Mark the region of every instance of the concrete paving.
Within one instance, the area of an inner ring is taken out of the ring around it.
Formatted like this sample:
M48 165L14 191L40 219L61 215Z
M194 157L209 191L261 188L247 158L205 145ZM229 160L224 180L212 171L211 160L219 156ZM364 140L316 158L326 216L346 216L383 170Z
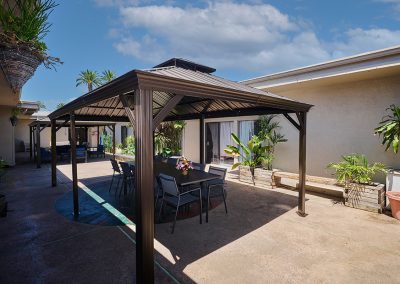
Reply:
M281 188L270 190L256 188L240 183L231 176L227 186L228 215L221 204L210 212L209 223L199 224L197 217L177 221L174 235L170 233L170 223L156 224L156 261L182 283L378 283L400 283L400 222L391 217L345 207L341 204L328 198L307 194L306 210L309 216L303 218L296 215L297 193ZM71 221L55 209L56 201L68 194L70 187L71 165L58 166L60 183L57 188L50 188L50 174L48 165L37 171L32 165L16 166L8 173L5 185L0 190L8 195L10 211L7 218L0 219L0 283L39 282L70 282L125 283L134 281L135 261L134 231L131 226L113 226L91 225ZM109 182L111 171L108 161L78 164L78 174L82 184L95 191L100 182ZM156 281L161 283L174 281L156 265Z

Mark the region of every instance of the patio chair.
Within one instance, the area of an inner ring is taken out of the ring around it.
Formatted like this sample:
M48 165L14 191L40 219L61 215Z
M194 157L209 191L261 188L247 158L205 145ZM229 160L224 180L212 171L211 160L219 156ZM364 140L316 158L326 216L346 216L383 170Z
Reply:
M121 162L119 163L120 165L122 170L123 180L122 186L120 191L119 196L121 196L122 191L125 187L126 186L129 192L130 190L134 196L135 193L134 190L134 174L132 170L134 167L134 165L132 169L132 165L129 164L125 162Z
M175 207L175 216L172 228L171 234L174 233L174 230L178 213L180 207L196 202L199 202L200 208L200 224L202 224L202 208L201 187L193 189L180 194L175 178L164 174L160 174L159 178L163 192L163 194L160 207L159 212L158 220L160 220L164 203ZM193 195L194 192L199 192L198 196Z
M87 150L89 157L90 157L94 156L95 154L97 158L100 157L105 157L105 150L103 145L99 145L96 147L90 147L88 151Z
M115 178L119 179L117 181L116 193L118 191L119 185L122 175L122 173L117 161L114 159L110 159L111 165L112 165L113 173L109 189L109 192L111 192L111 189Z
M178 158L171 158L171 157L167 159L167 164L174 166L176 166L178 162Z
M164 162L165 160L165 158L163 156L159 155L155 155L154 157L154 161L157 162Z
M76 158L77 162L83 160L86 164L87 160L87 150L86 146L76 146ZM71 164L72 162L72 154L71 156Z
M193 169L203 171L205 171L206 165L204 164L193 162L192 163Z
M206 198L207 205L206 206L206 222L208 222L208 214L210 202L210 198L220 197L222 196L225 208L226 214L228 213L227 209L226 200L226 192L224 187L227 170L226 168L222 168L213 166L210 166L208 172L214 174L218 175L221 177L219 179L208 181L210 182L205 183L206 189L204 195L203 193L203 198Z

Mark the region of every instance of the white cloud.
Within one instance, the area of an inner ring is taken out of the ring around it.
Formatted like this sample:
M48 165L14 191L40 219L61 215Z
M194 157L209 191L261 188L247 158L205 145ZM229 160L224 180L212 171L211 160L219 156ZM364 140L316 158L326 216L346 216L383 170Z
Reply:
M183 57L221 69L228 68L241 68L247 70L268 73L302 66L370 50L377 49L400 44L400 31L384 29L351 29L343 33L340 40L321 41L310 25L304 19L293 19L269 4L242 4L230 2L209 2L206 6L201 8L192 6L180 7L168 5L145 5L127 4L130 0L95 0L102 2L111 2L118 6L124 31L120 33L119 37L114 45L118 52L155 64L171 57Z

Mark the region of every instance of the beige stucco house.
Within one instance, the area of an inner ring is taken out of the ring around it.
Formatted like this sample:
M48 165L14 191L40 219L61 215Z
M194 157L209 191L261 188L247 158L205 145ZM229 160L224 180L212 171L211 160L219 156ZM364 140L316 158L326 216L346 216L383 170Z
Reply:
M385 109L391 104L400 105L400 47L393 47L350 57L242 81L242 83L280 95L314 105L308 114L307 141L307 174L319 176L330 176L331 172L325 169L328 163L340 160L342 155L355 152L365 154L372 161L380 161L391 167L400 168L400 158L389 151L385 152L378 136L374 136L374 129L385 114ZM211 135L219 145L213 154L212 162L226 164L232 163L223 154L223 149L228 141L229 132L235 132L244 139L251 136L253 128L252 123L258 117L243 117L239 118L212 119L206 120L206 132L207 124L218 131L211 130ZM283 134L288 138L288 142L279 145L276 150L276 159L274 163L274 167L291 172L298 172L298 132L284 117L280 117ZM199 138L199 121L187 121L187 125L183 139L183 154L194 160L198 160ZM206 145L210 141L206 134Z

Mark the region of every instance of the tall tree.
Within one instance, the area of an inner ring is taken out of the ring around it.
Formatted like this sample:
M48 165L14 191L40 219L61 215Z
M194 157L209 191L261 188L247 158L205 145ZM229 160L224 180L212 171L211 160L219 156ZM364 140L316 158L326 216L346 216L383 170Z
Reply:
M78 78L76 80L76 86L83 85L81 84L87 85L88 90L90 93L93 89L93 87L97 87L101 85L101 78L100 78L98 73L95 71L87 69L88 70L81 71Z
M56 109L59 109L65 106L65 103L61 103L63 102L59 103L58 103L56 107Z
M104 84L109 82L116 78L116 76L115 72L112 71L108 69L109 70L106 70L102 72L102 76L101 79Z

